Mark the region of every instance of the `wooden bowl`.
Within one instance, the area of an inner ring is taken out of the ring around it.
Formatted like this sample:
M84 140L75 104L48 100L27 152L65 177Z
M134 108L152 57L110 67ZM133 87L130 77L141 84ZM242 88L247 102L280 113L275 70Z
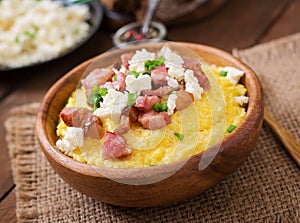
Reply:
M116 169L104 167L96 167L76 161L60 152L55 145L57 139L56 130L59 114L71 93L75 90L82 75L92 62L103 60L106 66L125 52L134 50L142 46L134 46L129 49L120 49L106 53L81 64L69 72L52 86L44 98L37 116L36 133L42 149L49 162L61 178L80 192L103 202L121 206L136 207L147 207L171 204L197 195L218 183L241 166L253 148L261 129L263 118L263 101L261 85L257 77L250 68L228 53L212 47L189 43L177 43L180 45L191 49L199 55L209 64L215 64L221 66L233 66L245 72L245 76L242 80L248 91L249 102L246 117L236 130L224 139L213 161L203 170L199 170L199 161L203 155L203 152L193 156L186 161L175 162L171 164L151 167L124 169ZM151 43L147 48L161 47L164 43ZM148 182L149 178L154 183L137 185L141 182ZM162 176L170 176L163 180L156 180ZM208 152L215 148L207 148ZM178 166L183 166L176 172ZM121 183L126 179L127 184Z

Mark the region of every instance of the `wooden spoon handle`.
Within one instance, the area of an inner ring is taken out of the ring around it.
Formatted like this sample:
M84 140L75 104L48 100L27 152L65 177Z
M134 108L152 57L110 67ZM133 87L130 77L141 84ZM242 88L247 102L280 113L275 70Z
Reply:
M270 127L277 135L285 147L296 162L300 167L300 145L292 135L275 120L267 109L265 107L264 112L264 119Z

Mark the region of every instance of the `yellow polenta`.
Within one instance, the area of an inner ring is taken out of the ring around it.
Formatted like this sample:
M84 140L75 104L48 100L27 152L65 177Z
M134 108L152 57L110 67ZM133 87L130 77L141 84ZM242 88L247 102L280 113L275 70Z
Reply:
M131 155L120 160L106 160L102 158L101 147L103 139L99 140L90 138L85 139L83 147L75 149L67 154L76 160L87 163L91 165L112 167L117 168L127 168L166 164L189 157L206 149L210 145L212 126L212 113L210 103L205 92L200 100L194 100L193 104L189 107L180 112L176 112L171 115L171 123L162 129L151 131L135 125L132 130L124 135L127 143L133 150ZM233 125L238 126L246 115L245 107L236 102L235 97L246 95L246 88L240 84L234 85L226 78L219 75L219 70L222 68L210 67L225 98L226 116L225 120L224 137L229 134L226 130L228 126ZM78 98L83 97L84 93L82 89L75 91L68 101L66 107L83 106ZM57 135L62 138L67 127L61 119L57 127ZM102 121L104 129L112 132L114 128L113 123L109 118ZM184 136L181 141L173 134L180 131Z

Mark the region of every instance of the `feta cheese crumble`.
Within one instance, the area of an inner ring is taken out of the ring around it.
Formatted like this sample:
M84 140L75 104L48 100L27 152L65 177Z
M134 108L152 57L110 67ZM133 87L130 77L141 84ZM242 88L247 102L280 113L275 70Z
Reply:
M187 69L184 74L185 84L186 82L186 88L185 90L190 93L193 94L194 97L198 99L201 99L201 96L204 91L203 88L201 88L196 77L194 75L193 71L189 69Z
M172 115L173 114L176 107L176 105L177 95L175 94L170 94L167 101L168 112L167 110L168 115Z
M154 60L155 58L155 53L152 53L146 50L147 49L142 49L141 51L137 50L136 52L128 62L129 64L129 69L133 71L138 71L136 72L140 73L145 71L145 64L144 66L145 61L150 60Z
M100 103L100 108L97 108L93 113L94 115L99 117L102 118L109 118L115 123L119 123L120 118L122 111L127 105L128 95L126 92L124 93L117 91L114 89L108 89L108 93L103 98L103 102Z
M82 147L84 143L84 135L83 130L82 128L74 127L67 127L66 129L65 136L61 139L57 140L56 145L60 150L67 154L72 151L78 147Z
M246 104L248 103L249 99L247 96L237 96L236 98L235 96L235 101L239 104L241 105Z
M173 52L167 47L163 47L160 52L160 55L164 57L165 59L165 65L168 69L169 67L168 72L169 76L180 81L184 79L184 70L183 65L184 61L181 56L180 56Z
M170 64L171 65L166 66L168 65L165 66L169 68L168 71L168 75L173 78L178 80L179 81L180 81L184 79L184 68L180 67L179 66Z
M182 67L182 66L184 62L184 61L181 56L180 56L173 52L167 47L165 46L161 49L160 54L160 55L164 57L166 59L165 63L167 67L168 64L174 64L180 67Z
M226 77L230 82L231 84L235 85L239 82L240 78L244 75L244 71L242 71L233 67L227 66L222 69L222 71L223 71L227 72L227 76Z
M166 78L168 86L175 88L178 88L179 86L178 81L175 79L167 76Z
M125 80L126 86L126 90L130 92L131 93L138 93L138 94L143 90L149 90L152 88L151 83L151 77L148 75L139 75L137 78L133 75L127 75Z

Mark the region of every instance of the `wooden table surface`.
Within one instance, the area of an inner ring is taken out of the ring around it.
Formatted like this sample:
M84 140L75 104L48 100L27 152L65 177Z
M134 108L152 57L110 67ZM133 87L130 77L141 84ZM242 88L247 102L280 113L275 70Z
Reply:
M260 43L265 42L291 34L296 33L300 31L300 0L228 0L226 4L218 11L213 15L205 19L194 21L188 24L174 25L168 29L167 39L174 41L186 41L211 45L225 50L231 52L232 48L244 49ZM17 220L15 212L16 206L15 187L12 176L11 165L5 138L5 132L3 123L11 107L32 102L40 101L49 87L58 79L73 67L87 59L108 50L112 47L111 32L101 27L95 36L85 45L72 54L61 59L36 68L32 70L22 71L15 73L0 73L1 78L0 85L0 172L0 222L16 222Z

